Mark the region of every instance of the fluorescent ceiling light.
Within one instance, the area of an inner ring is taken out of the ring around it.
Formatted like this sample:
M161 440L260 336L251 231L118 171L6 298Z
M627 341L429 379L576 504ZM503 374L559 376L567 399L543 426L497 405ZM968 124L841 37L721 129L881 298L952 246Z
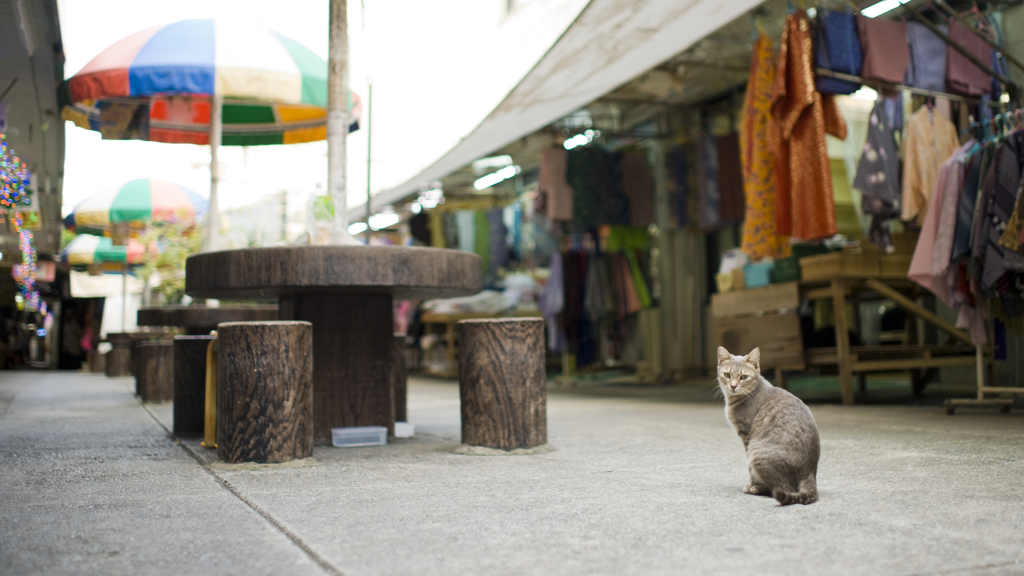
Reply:
M498 169L513 165L513 161L510 155L501 155L477 160L472 163L472 167L475 175L479 175L497 168Z
M521 169L517 166L508 166L478 179L474 183L475 190L482 190L493 186L518 174Z
M883 14L892 10L903 4L907 3L911 0L883 0L861 10L862 15L869 18L873 18Z
M348 229L349 235L357 235L367 230L367 224L363 222L357 222L351 224Z

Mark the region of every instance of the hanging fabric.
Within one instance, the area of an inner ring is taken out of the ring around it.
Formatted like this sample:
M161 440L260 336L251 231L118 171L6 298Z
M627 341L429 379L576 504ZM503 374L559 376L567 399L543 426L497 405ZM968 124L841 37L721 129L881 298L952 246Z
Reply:
M746 94L740 121L739 134L745 197L745 217L743 221L742 250L754 261L766 258L787 258L790 247L787 239L778 235L776 225L776 190L772 138L778 138L778 128L771 116L771 101L775 78L775 65L771 39L763 32L758 35L754 46Z
M989 74L980 68L965 56L951 47L947 46L946 67L946 79L952 91L971 96L978 96L991 92L992 83ZM975 35L972 31L951 19L949 25L949 37L973 55L980 61L987 64L992 61L992 48L981 38Z
M686 227L689 223L689 212L688 205L690 200L689 187L689 165L686 153L682 147L675 146L670 149L668 161L671 171L672 180L671 185L672 204L675 209L675 219L677 227Z
M624 194L629 199L630 226L646 227L654 222L653 188L649 165L645 154L638 150L628 150L622 152L622 186Z
M947 46L944 40L923 24L916 22L909 22L905 25L910 57L904 84L912 87L939 92L945 92ZM938 30L948 34L948 25L937 25Z
M568 151L560 146L552 146L542 150L541 154L538 181L538 197L536 206L538 214L542 214L555 221L572 221L574 206L573 201L574 191L567 181L568 157Z
M910 55L907 39L906 25L903 21L857 16L857 24L864 53L864 61L861 75L866 78L871 78L894 84L900 84L905 78Z
M842 139L846 138L846 126L832 95L822 95L815 90L811 59L812 45L810 26L805 12L801 10L787 16L783 33L772 106L772 116L780 124L781 136L776 155L777 233L805 240L821 239L835 235L837 230L830 164L828 157L825 136L826 131Z
M927 106L923 106L908 120L904 135L905 152L902 183L902 220L907 221L914 221L918 226L922 226L934 189L941 164L959 148L959 141L956 129L952 122L938 114Z
M700 205L700 225L702 229L709 231L715 230L723 226L720 215L720 191L718 185L718 150L717 143L712 135L705 135L699 141L699 183Z
M863 63L863 56L855 18L848 7L845 12L822 10L817 20L817 44L816 63L817 67L853 76L860 76ZM816 86L819 92L833 94L851 94L860 88L860 83L823 76L819 76L816 81ZM757 60L758 47L755 40L754 61Z
M716 138L718 165L719 211L719 219L724 224L731 224L741 221L744 215L744 204L743 175L738 136L735 132Z
M546 322L548 330L548 349L552 351L561 351L565 349L565 339L558 320L564 308L564 289L562 255L558 250L551 255L550 273L539 299L539 307Z
M853 187L862 192L862 207L864 214L871 214L870 237L872 242L885 252L890 253L894 251L890 230L890 221L900 215L899 165L900 161L895 139L895 126L890 122L886 104L887 98L878 98L869 116L868 131L862 155L858 165Z
M1024 134L1018 132L1010 135L998 148L990 171L993 183L991 197L987 204L986 216L983 221L988 232L983 232L983 237L988 241L985 247L983 268L981 278L981 289L990 290L1006 272L1003 266L1003 248L999 243L1020 193L1022 149L1024 142Z

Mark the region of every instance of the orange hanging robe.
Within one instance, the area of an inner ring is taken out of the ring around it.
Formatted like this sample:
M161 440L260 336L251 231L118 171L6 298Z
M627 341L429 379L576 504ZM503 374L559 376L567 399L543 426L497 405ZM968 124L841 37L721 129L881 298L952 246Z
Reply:
M846 126L832 95L822 95L815 89L812 62L812 46L811 27L805 12L801 10L788 16L784 28L771 108L772 116L780 125L776 148L777 233L803 240L821 239L836 235L837 229L831 174L825 135L826 131L841 139L846 138Z
M790 256L790 247L787 238L778 236L776 224L776 177L774 163L773 138L777 138L778 127L771 115L771 104L776 75L774 56L771 39L762 31L755 40L746 95L740 121L739 134L746 204L743 228L742 249L752 260L756 261L767 257L776 259Z

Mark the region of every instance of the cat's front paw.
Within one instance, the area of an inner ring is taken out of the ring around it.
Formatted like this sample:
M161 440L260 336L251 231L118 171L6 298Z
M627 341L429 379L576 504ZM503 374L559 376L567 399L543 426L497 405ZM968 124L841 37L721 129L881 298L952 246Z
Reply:
M765 486L752 484L748 484L748 485L744 487L744 493L754 495L771 495L771 491Z

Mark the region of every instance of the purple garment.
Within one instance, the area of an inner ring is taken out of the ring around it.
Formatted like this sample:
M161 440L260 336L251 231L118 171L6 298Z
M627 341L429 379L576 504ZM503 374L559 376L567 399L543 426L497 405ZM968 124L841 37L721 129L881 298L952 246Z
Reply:
M917 88L941 92L945 91L947 45L944 40L924 25L917 22L908 22L906 31L910 54L910 58L905 80L905 84ZM938 25L941 31L948 34L948 26Z
M991 80L989 74L951 47L947 47L946 70L946 78L951 90L970 96L978 96L991 92ZM949 37L959 44L983 63L989 64L992 59L992 49L984 40L956 22L951 20L949 27Z
M565 349L566 339L564 332L559 325L558 318L564 308L565 303L564 296L563 265L561 252L556 250L551 256L550 275L539 300L539 307L546 321L548 329L548 350L553 351L561 351Z

